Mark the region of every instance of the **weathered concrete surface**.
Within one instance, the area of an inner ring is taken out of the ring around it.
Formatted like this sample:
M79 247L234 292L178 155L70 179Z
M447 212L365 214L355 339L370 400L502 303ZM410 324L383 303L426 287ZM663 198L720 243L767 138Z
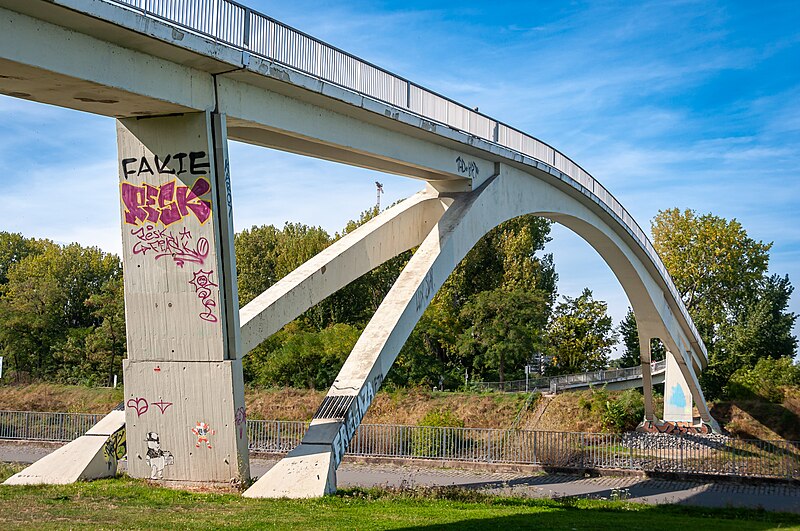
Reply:
M242 483L249 478L244 392L240 351L235 260L233 254L232 200L230 193L224 121L206 112L166 117L118 120L118 136L128 359L124 361L129 472L134 477L176 481Z
M317 474L320 462L331 462L334 469L339 465L349 442L406 339L435 294L453 270L481 236L504 221L526 214L534 214L560 222L580 235L601 255L619 280L629 297L638 319L657 333L649 337L663 337L668 346L689 344L659 286L638 254L621 239L620 235L581 202L570 195L511 167L500 165L498 174L488 180L476 191L440 195L452 201L447 210L416 251L358 340L311 423L309 430L294 454L304 458L279 465L260 479L247 493L251 496L282 496L291 491L297 497L317 496L335 490L335 481L330 480L330 474ZM684 356L672 358L672 363L692 377L689 394L696 397L702 420L718 429L711 417L696 378L691 352ZM298 474L307 474L307 481L297 482ZM306 490L300 488L300 484L314 486Z
M243 493L243 497L256 498L310 498L319 497L336 492L336 470L330 445L317 445L308 444L298 446L267 471L264 477L275 477L280 479L275 481L261 479Z
M3 483L7 485L40 484L69 484L81 480L89 480L115 476L117 472L117 459L113 442L109 447L109 442L115 433L125 428L125 414L121 411L112 411L86 434L46 455L22 471L12 476Z

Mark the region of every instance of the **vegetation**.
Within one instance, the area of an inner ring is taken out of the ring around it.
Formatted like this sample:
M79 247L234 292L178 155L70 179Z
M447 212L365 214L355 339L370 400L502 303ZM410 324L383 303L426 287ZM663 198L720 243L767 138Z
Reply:
M612 328L612 320L607 314L607 303L593 299L591 291L587 288L577 298L564 297L564 301L558 304L554 311L547 330L552 351L552 359L548 373L553 374L568 374L607 368L611 349L616 342L616 335Z
M0 351L7 362L7 370L18 380L48 380L69 383L106 384L112 380L114 374L121 374L121 363L124 356L124 311L122 303L121 263L117 257L94 248L86 248L76 244L62 246L47 240L24 239L20 235L0 232L0 302Z
M552 256L542 253L549 238L550 222L534 216L522 216L496 227L476 244L435 296L402 349L385 382L386 388L464 389L466 379L501 382L524 378L524 367L536 358L550 360L545 372L553 375L605 368L619 334L626 350L617 365L630 366L639 364L639 343L635 317L631 310L615 331L605 303L594 299L588 287L578 297L557 297L557 276ZM672 209L659 212L652 224L655 247L663 259L709 351L710 363L701 381L708 398L755 396L779 402L781 385L792 385L797 368L791 362L797 342L791 332L797 316L787 310L793 289L788 277L768 274L770 244L753 240L737 221ZM5 380L109 385L114 375L121 375L121 362L126 352L122 272L119 257L75 244L64 245L0 231L0 353L5 359ZM285 386L323 390L330 385L369 320L412 255L412 249L369 272L298 317L251 352L244 362L245 382L256 387ZM240 303L246 304L295 268L379 213L371 208L332 237L321 228L288 222L283 228L256 225L235 235ZM666 350L657 338L651 344L653 360L663 359ZM608 415L615 416L613 400Z
M790 332L798 316L786 310L793 289L788 278L767 274L771 244L753 240L736 220L728 220L709 214L699 216L690 210L669 209L658 213L652 223L654 245L670 274L708 349L710 362L701 377L701 383L708 399L730 396L728 384L737 370L753 368L760 359L792 358L796 352L797 340Z
M640 365L641 361L641 353L637 325L633 311L629 308L626 315L620 324L618 330L622 340L622 343L625 349L622 355L617 361L616 365L619 367L631 367ZM660 361L665 359L666 355L666 349L659 339L653 338L651 341L651 361Z
M669 527L741 530L800 529L800 521L796 515L744 509L716 509L681 506L651 506L623 501L578 499L570 498L560 500L499 497L456 488L344 489L332 496L308 500L254 500L231 494L174 490L127 478L119 478L62 486L0 486L0 517L6 529L118 528L123 521L125 528L169 529L190 527L194 528L279 529L404 529L415 527L446 529L484 529L488 528L604 530L641 529L642 523L651 521ZM15 471L14 467L1 466L0 481Z

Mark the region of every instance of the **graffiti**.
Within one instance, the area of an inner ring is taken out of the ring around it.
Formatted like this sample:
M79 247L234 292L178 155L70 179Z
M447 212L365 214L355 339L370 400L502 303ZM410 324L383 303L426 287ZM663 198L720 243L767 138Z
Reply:
M344 421L335 437L332 445L333 449L333 455L336 467L340 463L347 447L375 395L376 389L372 381L384 380L382 374L372 380L367 382L348 411Z
M196 263L203 265L209 253L210 248L208 240L203 237L199 238L192 248L192 233L184 228L177 237L165 228L159 230L153 225L146 225L137 229L133 229L129 232L137 239L132 249L134 255L139 254L146 255L150 251L156 260L166 257L170 257L178 267L183 267L186 262Z
M188 282L195 287L197 296L201 301L206 310L204 313L199 314L200 318L209 322L216 323L218 319L213 311L217 304L211 297L212 294L211 287L218 287L218 284L214 283L210 278L214 270L204 271L202 269L194 273L193 279Z
M103 451L104 458L108 466L110 471L116 462L124 458L127 452L126 447L126 431L124 427L118 430L111 435L104 444Z
M146 222L154 224L161 223L166 227L180 221L192 213L202 225L211 217L211 201L200 198L209 193L211 189L210 182L205 178L198 178L191 188L184 186L176 186L175 180L156 186L147 183L137 186L125 182L121 183L121 197L125 208L124 223L137 226Z
M195 427L190 430L197 436L196 448L200 448L202 442L209 449L213 448L209 440L209 436L216 434L215 430L211 429L209 425L204 422L197 422Z
M456 158L457 169L459 173L468 175L471 178L477 178L479 174L479 169L477 165L473 160L468 163L460 156Z
M148 411L149 407L149 403L146 399L141 397L129 399L126 404L128 408L131 408L135 410L137 414L137 418L144 414Z
M244 406L240 406L236 411L235 418L235 423L238 429L238 435L240 439L242 438L246 429L246 411Z
M137 418L140 417L148 411L151 405L157 406L161 412L162 416L166 412L167 408L173 405L173 403L160 400L156 402L149 403L147 399L142 397L135 398L132 398L127 401L127 407L134 409L137 414Z
M232 194L231 189L230 166L229 161L226 157L225 162L225 177L226 197L226 201L228 208L228 214L232 220Z
M147 445L146 462L151 468L151 472L150 479L155 480L163 479L163 471L166 466L174 464L174 458L170 452L161 449L160 438L157 432L148 432L146 440Z
M158 402L153 402L152 405L154 405L158 407L161 412L162 416L164 414L167 409L168 408L173 405L173 404L174 403L161 400Z
M156 155L152 157L152 165L146 156L139 158L126 158L121 160L123 177L127 180L129 176L133 175L140 176L144 174L156 175L157 174L166 174L179 176L187 172L193 175L206 175L210 166L207 155L205 151L199 151L186 153L182 152L174 154L168 154L163 159ZM177 162L177 169L173 168ZM188 158L188 170L186 164Z
M662 433L674 435L701 434L706 434L711 433L710 427L706 424L695 425L685 422L675 422L665 421L661 423L650 421L646 421L638 427L637 431L649 433Z
M418 289L414 296L415 308L418 313L430 300L434 292L434 285L433 272L429 271L426 275L421 285Z

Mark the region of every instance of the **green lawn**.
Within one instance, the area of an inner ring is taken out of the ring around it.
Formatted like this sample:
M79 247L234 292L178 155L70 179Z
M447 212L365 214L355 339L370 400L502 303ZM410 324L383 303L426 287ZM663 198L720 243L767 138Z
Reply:
M249 529L404 529L415 528L465 530L558 529L575 530L669 528L710 530L715 529L761 530L766 529L800 529L800 517L752 510L718 510L671 506L658 507L621 502L586 500L551 501L493 497L473 492L453 489L423 489L398 491L349 489L332 496L314 500L249 500L236 495L181 491L151 486L144 482L127 478L119 478L66 486L0 487L0 521L4 530L17 528L36 529L81 528L205 529L225 527ZM0 479L9 476L13 468L0 464Z

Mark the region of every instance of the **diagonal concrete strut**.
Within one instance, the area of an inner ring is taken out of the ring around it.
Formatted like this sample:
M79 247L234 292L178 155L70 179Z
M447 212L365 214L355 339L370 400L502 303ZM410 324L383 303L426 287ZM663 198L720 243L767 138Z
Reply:
M473 244L474 227L468 227L475 216L473 207L487 185L473 192L440 195L453 201L438 223L427 236L402 272L360 337L318 410L302 442L245 493L245 497L315 497L334 492L336 488L336 471L348 444L393 362L410 333L435 294Z

